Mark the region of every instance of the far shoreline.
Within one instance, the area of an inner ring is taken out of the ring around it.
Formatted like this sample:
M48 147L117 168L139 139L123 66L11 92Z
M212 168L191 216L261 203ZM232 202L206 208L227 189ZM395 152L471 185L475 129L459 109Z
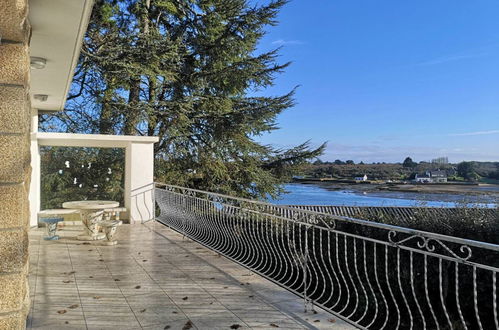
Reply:
M342 182L330 180L302 180L289 182L296 184L315 185L328 190L348 190L357 193L378 193L389 192L398 193L433 194L461 195L466 196L480 196L495 197L499 199L499 184L481 183L467 184L459 183L431 184L395 183L358 183Z

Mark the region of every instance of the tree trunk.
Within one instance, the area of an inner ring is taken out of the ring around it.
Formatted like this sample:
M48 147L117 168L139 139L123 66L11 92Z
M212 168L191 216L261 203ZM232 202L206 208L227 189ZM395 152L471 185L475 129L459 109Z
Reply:
M137 132L137 125L139 121L139 117L142 109L139 109L140 100L141 80L141 75L131 76L129 89L128 110L125 115L125 122L124 133L127 135L135 135ZM150 21L149 17L149 13L151 2L151 0L144 0L144 9L139 16L140 23L139 26L141 30L138 38L147 39L149 32ZM137 41L140 43L140 40Z
M140 113L138 108L140 100L140 76L136 76L131 78L129 95L128 104L129 108L125 115L125 120L124 135L136 135L136 126L138 122L139 113Z
M99 134L114 134L113 129L113 114L111 102L114 94L114 89L111 82L106 84L106 88L103 94L101 113L99 123Z

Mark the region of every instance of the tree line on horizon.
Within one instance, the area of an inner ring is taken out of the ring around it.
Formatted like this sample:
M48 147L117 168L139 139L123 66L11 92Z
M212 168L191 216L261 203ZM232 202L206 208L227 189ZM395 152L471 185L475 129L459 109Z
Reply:
M453 173L450 177L454 180L462 181L499 180L499 162L464 161L454 164L451 163L441 164L426 161L414 162L411 157L407 157L401 162L397 163L379 162L365 163L362 161L356 163L352 160L343 161L339 159L332 161L323 161L319 158L309 164L304 174L315 177L320 177L325 175L343 177L352 177L367 174L372 177L379 179L413 179L416 174L421 174L426 171L439 169L449 171ZM350 170L342 169L343 166Z

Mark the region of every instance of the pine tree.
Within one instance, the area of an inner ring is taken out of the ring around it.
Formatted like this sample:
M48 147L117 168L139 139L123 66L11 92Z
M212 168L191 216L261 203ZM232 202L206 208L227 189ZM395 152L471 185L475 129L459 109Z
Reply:
M277 63L278 49L258 54L257 46L267 27L277 24L276 16L286 1L276 0L264 5L251 6L246 0L129 0L125 1L99 0L95 6L78 67L68 111L45 120L45 128L55 125L69 131L160 136L160 142L155 146L157 179L165 182L248 197L264 198L282 193L281 186L300 165L322 153L324 145L312 150L307 142L286 151L256 142L255 137L276 129L276 118L283 111L293 106L294 90L284 95L266 96L263 92L290 63Z

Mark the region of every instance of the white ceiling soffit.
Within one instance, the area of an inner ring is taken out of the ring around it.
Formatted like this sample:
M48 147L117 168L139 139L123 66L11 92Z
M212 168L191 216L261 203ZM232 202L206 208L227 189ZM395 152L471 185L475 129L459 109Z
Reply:
M75 67L77 63L84 35L87 27L91 12L93 0L29 0L29 19L32 29L32 35L30 43L30 56L46 58L46 66L42 69L31 69L31 81L30 85L32 107L40 110L51 111L60 111L64 109L66 99L73 77ZM46 101L37 100L32 97L36 94L48 95Z

